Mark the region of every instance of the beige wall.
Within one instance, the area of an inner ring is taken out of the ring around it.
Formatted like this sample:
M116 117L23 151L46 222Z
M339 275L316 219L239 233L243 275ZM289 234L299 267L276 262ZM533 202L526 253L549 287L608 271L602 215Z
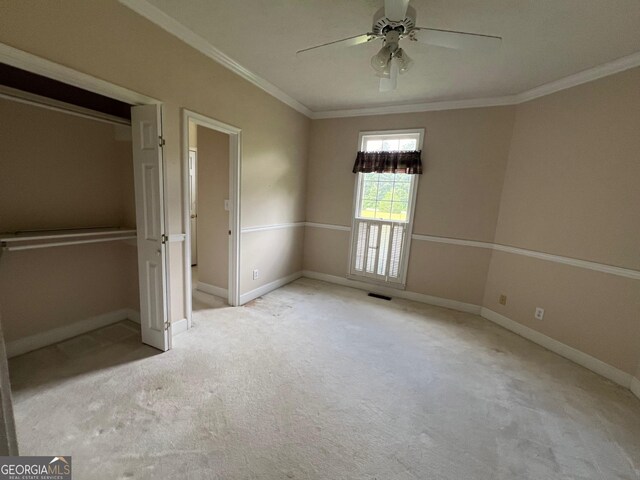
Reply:
M491 250L416 240L412 240L410 261L408 266L406 290L412 292L444 298L481 306L484 296L484 290L491 257ZM304 256L304 270L323 273L345 278L348 268L348 260L350 245L350 232L316 227L307 227L305 233Z
M112 125L5 100L0 100L0 117L5 120L0 132L0 233L19 230L106 226L135 227L132 150L130 140ZM11 341L123 308L139 309L136 247L123 243L102 243L11 252L4 252L0 261L0 308L6 340Z
M635 371L639 357L638 342L640 335L640 281L538 259L496 251L493 256L487 282L484 305L494 311L631 374ZM544 320L539 321L534 318L535 307L545 308ZM507 306L499 305L498 300L500 294L507 294Z
M82 118L16 102L0 99L0 118L4 119L0 134L0 232L35 229L84 227L95 226L135 226L135 204L133 190L132 146L130 141L116 140L116 129L114 125Z
M200 282L221 288L228 289L228 276L229 212L224 209L224 200L229 198L229 135L206 128L198 126L197 131L197 189L198 193L197 242L198 276Z
M307 221L350 226L351 221L355 176L352 171L360 131L417 128L425 128L423 152L424 175L420 176L414 229L414 233L487 241L493 241L514 115L514 107L456 110L436 112L316 120L312 122L308 172Z
M136 248L119 242L98 243L3 253L0 268L0 302L5 340L8 342L47 331L98 315L126 308L138 310Z
M243 235L243 251L241 261L247 268L243 269L241 280L243 285L250 287L245 290L250 291L263 285L301 271L302 269L304 237L304 227L274 229L262 232L248 232ZM260 273L260 278L253 281L252 274L253 269L258 269ZM289 259L283 262L284 257Z
M491 256L490 250L477 248L424 241L413 240L411 246L411 254L406 287L409 291L458 301L478 305L482 303L487 273Z
M640 148L640 69L636 68L520 105L517 110L496 235L496 243L634 269L640 268L640 163L638 155ZM495 251L488 276L484 305L495 311L632 374L640 359L640 281L576 267ZM545 308L545 320L535 321L533 317L535 307ZM507 294L507 306L498 305L498 295Z
M0 18L0 42L158 99L164 102L165 158L168 177L166 199L168 203L169 233L182 233L182 209L180 136L181 108L187 108L242 129L243 146L242 187L242 226L304 221L305 175L309 122L307 118L211 60L115 1L97 2L71 1L42 3L38 1L11 2L3 6ZM265 251L278 252L280 264L292 266L301 262L302 244L286 251L268 243L273 235L257 232L250 234L255 238L265 236L260 250L243 249L241 278L245 279L252 266ZM182 244L172 244L169 248L171 275L171 320L184 319ZM273 272L266 272L257 282L241 280L241 291L246 291L267 283Z
M560 92L518 106L496 233L496 242L529 249L630 268L640 269L640 210L632 207L640 205L640 133L640 67Z
M343 277L347 274L350 236L350 231L335 230L315 227L306 227L305 232L304 255L304 270L324 273L335 276Z
M491 108L319 120L312 121L307 183L307 222L351 226L355 177L352 171L360 131L393 129L426 128L423 155L424 174L420 176L415 215L414 233L481 241L493 241L514 116L514 107ZM407 290L470 303L481 303L490 257L486 250L456 247L413 240L408 271ZM348 269L349 232L310 227L306 229L304 269L345 277Z

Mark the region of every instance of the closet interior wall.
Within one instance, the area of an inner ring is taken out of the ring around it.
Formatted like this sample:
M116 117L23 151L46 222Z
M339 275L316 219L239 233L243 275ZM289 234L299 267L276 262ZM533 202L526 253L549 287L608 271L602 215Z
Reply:
M98 121L0 98L0 116L3 125L0 132L0 232L65 229L114 226L136 230L131 135L130 127ZM0 261L0 301L5 339L7 344L86 320L127 310L134 313L139 311L137 256L135 239L1 252Z

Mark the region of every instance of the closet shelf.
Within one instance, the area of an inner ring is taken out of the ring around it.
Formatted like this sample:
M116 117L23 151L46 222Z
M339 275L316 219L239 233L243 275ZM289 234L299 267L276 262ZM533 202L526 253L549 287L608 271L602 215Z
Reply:
M6 233L0 234L0 244L3 251L12 251L82 244L134 239L136 238L136 230L116 227L107 227L105 228L65 229L55 230L29 231L22 232ZM63 241L55 241L63 239Z

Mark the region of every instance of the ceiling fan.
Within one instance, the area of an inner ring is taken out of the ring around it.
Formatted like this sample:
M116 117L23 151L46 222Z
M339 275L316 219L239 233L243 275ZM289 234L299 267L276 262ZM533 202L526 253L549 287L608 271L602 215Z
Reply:
M380 92L396 90L398 74L406 73L411 67L414 62L399 45L400 40L404 39L413 42L448 48L484 51L496 48L500 46L502 38L498 36L466 32L420 27L416 27L416 10L409 5L409 0L384 0L384 6L375 13L371 32L358 35L299 50L296 54L304 54L322 48L340 46L350 46L362 44L381 39L383 40L383 46L371 59L371 64L376 73L380 78Z

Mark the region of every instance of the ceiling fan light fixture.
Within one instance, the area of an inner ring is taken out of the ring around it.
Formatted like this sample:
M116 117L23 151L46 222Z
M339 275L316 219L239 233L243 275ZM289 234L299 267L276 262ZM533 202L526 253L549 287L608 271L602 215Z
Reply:
M375 75L380 78L390 78L391 74L391 70L392 60L391 58L387 63L383 70L375 71Z
M379 92L389 92L397 89L397 82L399 71L399 66L397 61L393 57L390 62L389 72L389 77L384 77L380 79L379 88Z
M398 64L399 69L399 73L402 74L406 73L412 66L414 62L405 52L401 47L395 52L394 57Z
M391 48L390 45L386 45L381 48L379 52L371 58L371 65L376 72L380 73L384 73L385 70L389 68L390 61L392 56Z
M347 46L364 44L374 41L382 41L382 48L371 58L370 62L380 83L380 92L387 92L395 90L397 86L398 76L407 72L411 69L414 62L399 45L410 41L424 44L453 49L465 49L481 51L498 48L501 44L502 37L488 34L421 27L416 27L416 10L408 4L414 0L382 0L385 5L374 14L372 29L367 32L300 50L296 53L301 54L321 48L328 48L338 46Z

